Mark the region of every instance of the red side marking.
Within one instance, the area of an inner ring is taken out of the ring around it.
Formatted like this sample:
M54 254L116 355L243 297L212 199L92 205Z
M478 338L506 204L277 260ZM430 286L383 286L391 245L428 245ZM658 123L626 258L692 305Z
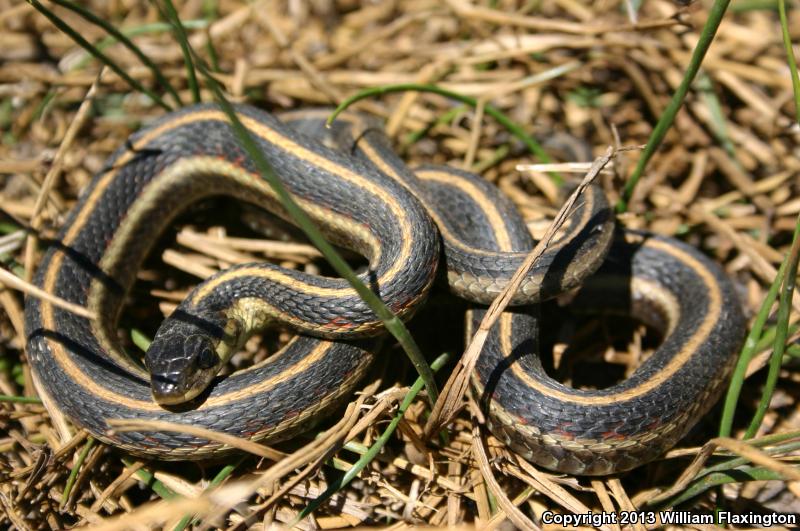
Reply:
M649 424L647 426L645 431L652 431L656 429L661 427L662 423L662 419L655 419Z
M290 410L284 415L283 420L286 420L294 418L298 416L302 413L302 410Z
M356 325L348 320L342 316L338 316L328 321L327 326L334 328L346 329L350 329L355 328Z
M247 429L241 433L244 437L252 439L254 437L273 427L272 425L266 427L261 425L260 421L256 420L251 420L247 422Z
M617 422L612 428L612 429L602 434L603 440L611 439L614 440L622 440L626 438L625 436L616 431L624 426L624 422Z
M563 423L556 428L552 433L554 433L566 439L571 440L575 440L575 435L566 430L574 423Z

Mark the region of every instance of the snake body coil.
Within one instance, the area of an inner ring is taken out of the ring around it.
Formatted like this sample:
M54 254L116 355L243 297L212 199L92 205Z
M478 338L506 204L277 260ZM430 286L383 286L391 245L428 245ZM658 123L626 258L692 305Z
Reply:
M160 328L145 358L153 380L121 351L114 330L124 297L151 243L183 207L207 195L231 195L286 216L273 194L234 139L225 116L214 106L199 106L168 115L130 139L84 193L38 271L36 281L45 291L87 307L101 317L94 322L33 298L26 302L28 350L41 395L100 439L135 453L170 459L197 459L227 451L227 447L198 437L165 432L109 432L107 418L155 419L202 426L253 440L285 438L302 429L348 394L369 365L372 339L342 340L379 334L380 322L345 282L261 264L246 264L219 273L197 286ZM512 302L527 305L579 286L599 267L577 297L593 306L606 301L612 311L631 312L662 331L665 342L631 379L603 391L574 391L547 377L535 355L538 321L526 311L511 309L504 314L491 333L473 378L494 432L524 456L546 467L571 473L602 474L629 469L657 456L681 437L709 405L726 376L745 327L732 288L718 267L689 247L665 238L629 233L618 236L609 259L604 259L613 239L613 218L601 190L592 186L582 199L566 232L545 252ZM411 172L393 152L377 124L357 114L344 114L331 131L320 128L327 111L303 111L283 114L283 122L246 106L236 110L290 191L331 240L367 257L370 270L361 277L394 312L407 319L424 299L436 273L439 249L434 220L441 234L451 290L479 304L490 302L504 287L533 244L523 220L493 186L468 173L441 167L424 167ZM217 370L251 333L278 319L303 333L276 355L251 369L215 380ZM485 311L476 305L471 318L476 323Z
M215 195L231 195L283 214L270 187L260 177L233 137L224 113L212 106L199 106L167 116L132 137L112 158L82 196L38 270L36 283L49 293L91 309L99 318L93 322L40 300L28 299L26 306L28 349L41 394L49 397L69 417L102 440L137 453L176 459L199 459L219 452L221 445L199 438L167 432L110 432L106 419L154 419L201 426L256 440L287 437L351 391L372 358L364 346L301 337L265 363L220 380L195 409L168 411L152 399L150 376L124 354L117 341L115 327L123 299L149 246L180 210L200 198ZM360 163L301 137L266 113L242 106L239 116L258 139L263 151L309 214L325 226L328 238L361 252L370 259L370 274L364 278L399 315L410 313L421 302L433 280L438 256L438 237L424 209L404 188L369 171ZM223 361L217 351L231 351L244 337L243 323L282 318L314 335L336 334L343 330L367 334L380 331L377 319L344 280L315 277L263 264L243 265L201 284L166 322L148 350L147 363L156 376L152 383L152 392L166 397L165 403L180 402L190 390L177 385L187 379L191 385L199 372L206 380Z

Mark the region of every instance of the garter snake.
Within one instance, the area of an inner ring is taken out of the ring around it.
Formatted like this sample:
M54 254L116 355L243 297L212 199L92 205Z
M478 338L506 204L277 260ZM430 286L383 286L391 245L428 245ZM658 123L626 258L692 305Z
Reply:
M184 207L206 196L229 195L287 217L276 198L236 141L224 114L214 106L200 105L169 114L131 137L87 187L37 270L36 282L44 291L87 308L100 318L89 320L32 297L26 301L27 350L41 396L102 441L139 455L173 459L202 459L229 451L223 444L184 434L155 431L110 432L108 418L150 419L197 425L253 440L274 441L291 437L337 405L370 366L373 337L381 332L380 321L344 281L261 264L245 264L220 272L197 286L160 327L144 359L150 374L127 356L116 338L116 322L138 268L156 238ZM609 285L627 286L631 293L608 298L611 306L632 305L635 314L665 331L664 345L632 378L611 389L589 393L566 388L546 376L531 352L538 321L525 310L509 309L492 332L473 378L496 434L524 456L553 469L577 473L599 474L628 469L656 456L683 435L707 407L725 377L745 326L733 290L719 268L693 249L669 239L626 233L613 243L618 254L604 260L613 239L613 220L600 188L592 187L582 198L567 229L536 264L512 303L525 306L576 287L600 267L578 296L597 301ZM242 105L236 111L289 190L331 241L365 255L370 266L361 277L396 314L408 319L424 301L436 274L442 240L450 290L479 304L490 302L502 289L533 243L523 221L508 200L482 179L454 169L430 166L410 171L392 151L377 123L348 112L327 131L319 126L327 111L289 112L278 118ZM248 336L274 320L289 324L301 333L282 350L264 362L224 378L215 378L218 369ZM479 319L484 309L476 305L471 320Z

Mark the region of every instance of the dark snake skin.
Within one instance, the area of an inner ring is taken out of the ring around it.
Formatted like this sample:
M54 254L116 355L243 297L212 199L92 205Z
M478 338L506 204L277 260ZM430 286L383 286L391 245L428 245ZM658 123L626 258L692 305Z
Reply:
M36 284L65 300L94 309L102 318L97 324L30 297L25 305L29 357L42 394L80 426L102 440L134 453L168 459L198 459L219 455L230 449L200 437L161 431L111 432L107 418L152 419L200 426L254 440L281 440L307 427L349 394L371 362L372 339L344 343L341 338L380 333L380 322L344 281L259 264L238 266L201 283L165 323L154 341L160 374L173 378L186 367L180 349L201 334L218 339L228 333L222 313L244 297L269 301L268 319L281 317L307 334L340 338L336 343L302 335L263 365L219 379L195 401L167 410L152 402L147 375L121 351L115 339L116 320L138 267L158 233L187 205L209 195L231 195L287 217L236 143L225 118L212 106L198 106L168 115L134 136L113 157L84 194L37 271ZM619 232L609 259L602 261L613 240L613 217L599 187L592 187L577 205L570 226L537 263L513 304L527 305L577 287L599 267L599 272L585 283L576 300L585 307L633 314L663 332L666 340L630 379L603 391L570 390L546 375L538 358L538 322L535 306L509 310L491 332L472 381L493 432L521 455L547 468L577 474L606 474L626 470L654 458L674 444L713 403L743 336L744 322L733 289L721 270L697 251L674 240L641 233ZM429 212L441 230L449 281L454 292L478 303L488 303L498 294L534 244L520 215L496 188L470 173L443 167L422 167L411 173L393 152L375 121L357 114L347 113L329 130L319 128L328 111L303 111L282 116L299 134L267 114L242 105L239 115L268 130L258 139L265 154L295 196L323 212L311 214L317 221L348 220L325 225L327 237L368 257L369 271L361 276L393 310L407 319L423 301L436 272L440 245ZM475 328L486 310L475 305L469 318ZM357 186L338 175L349 172L361 179ZM145 202L148 190L160 190L157 201ZM173 182L157 180L172 171L177 175ZM290 282L271 280L278 271ZM398 224L398 211L410 221ZM338 296L321 296L323 289Z

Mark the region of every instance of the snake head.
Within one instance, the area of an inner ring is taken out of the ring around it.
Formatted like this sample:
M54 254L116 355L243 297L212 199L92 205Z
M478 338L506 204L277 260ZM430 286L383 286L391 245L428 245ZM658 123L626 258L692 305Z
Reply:
M145 355L145 363L151 375L151 391L154 399L161 405L177 405L194 399L208 387L221 368L228 360L230 350L227 346L224 318L215 312L195 312L179 308L162 323Z

